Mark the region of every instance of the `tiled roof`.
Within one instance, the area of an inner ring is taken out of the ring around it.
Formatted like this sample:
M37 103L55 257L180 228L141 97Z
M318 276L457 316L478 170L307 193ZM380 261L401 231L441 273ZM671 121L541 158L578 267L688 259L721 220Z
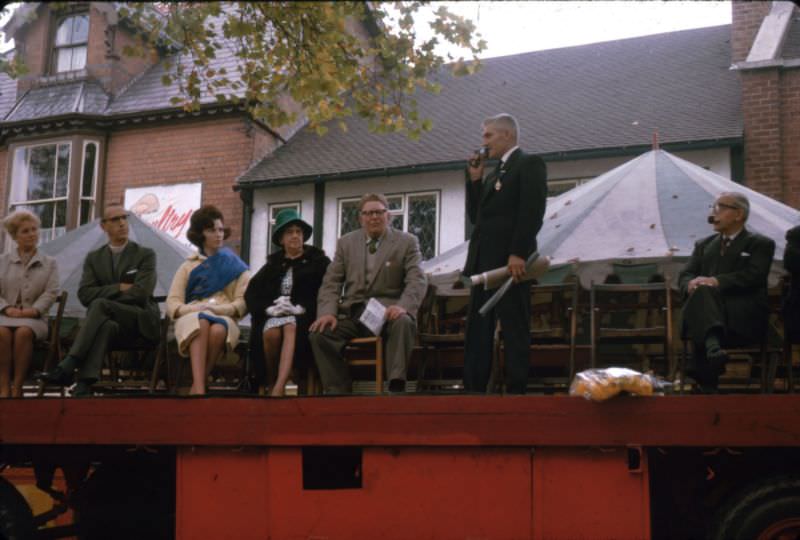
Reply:
M0 118L3 118L12 108L16 101L17 81L13 79L4 73L0 73Z
M165 86L162 81L162 77L167 73L166 62L162 61L149 69L136 79L112 101L106 113L113 114L173 108L170 98L179 95L178 83L173 79L170 85ZM220 43L224 46L217 52L217 56L210 63L209 67L218 72L221 67L227 70L229 79L236 79L237 71L237 62L233 41L222 39ZM175 64L179 61L188 69L192 62L190 58L174 56L168 59L172 66L168 72L173 75L176 70ZM211 103L216 101L212 95L206 95L201 99L201 103Z
M110 104L107 114L113 114L164 109L176 107L170 101L171 97L180 95L178 82L173 79L170 85L163 85L162 78L167 74L174 75L176 71L176 64L180 63L187 70L192 68L192 59L188 56L174 55L153 66L131 82ZM221 44L221 48L217 50L215 58L210 61L208 68L218 72L223 68L227 71L227 77L231 80L236 80L238 76L235 40L223 37L222 26L226 17L226 12L234 8L228 4L222 4L223 13L216 17L209 17L206 23L206 29L214 28L218 36L217 41ZM217 102L214 96L204 92L200 100L202 104ZM223 92L231 94L230 88L222 88ZM213 79L220 79L219 74ZM166 64L173 66L167 69Z
M31 89L20 99L2 121L7 122L13 122L74 114L101 115L105 111L109 98L98 84L86 81L76 81L67 83Z
M324 137L305 129L238 179L240 183L267 181L409 166L463 161L480 143L480 124L483 118L505 111L517 117L521 127L521 146L535 153L552 153L650 144L654 130L658 130L661 143L711 140L742 137L739 75L729 70L731 25L727 25L487 59L483 61L483 68L478 74L457 79L444 72L438 77L443 87L439 96L421 92L417 97L421 114L433 120L434 128L415 142L400 134L370 135L365 121L357 117L347 118L347 133L333 125Z

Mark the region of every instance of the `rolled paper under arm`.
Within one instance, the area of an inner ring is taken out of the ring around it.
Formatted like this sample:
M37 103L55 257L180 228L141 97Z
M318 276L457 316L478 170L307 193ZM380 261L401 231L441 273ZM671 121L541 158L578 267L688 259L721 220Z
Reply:
M486 289L492 289L498 287L508 278L510 274L507 266L502 267L470 276L470 286L484 285ZM537 252L537 258L526 264L526 273L521 281L527 281L538 278L546 272L549 268L549 257L539 257Z
M540 257L537 251L531 254L526 262L526 273L522 282L537 278L546 273L549 268L550 262L549 257L545 256ZM503 268L507 279L503 284L485 304L480 308L479 312L483 317L493 308L506 293L513 283L513 278L509 277L509 273L507 267ZM487 275L502 269L496 269L491 271L471 276L469 280L473 280L477 276ZM491 288L487 283L486 289Z

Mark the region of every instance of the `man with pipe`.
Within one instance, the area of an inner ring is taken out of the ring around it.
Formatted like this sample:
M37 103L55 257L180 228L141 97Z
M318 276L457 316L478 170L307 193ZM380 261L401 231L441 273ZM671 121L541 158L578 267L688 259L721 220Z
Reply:
M466 171L467 213L473 226L466 263L462 273L467 276L506 266L515 283L491 311L482 316L478 311L494 293L481 285L472 288L466 326L464 386L466 392L486 392L491 368L494 331L498 317L503 330L506 363L504 375L507 393L524 394L527 386L530 337L529 331L530 283L521 281L526 271L526 260L537 248L536 237L542 225L547 195L546 166L539 157L525 153L518 147L519 129L516 119L508 114L500 114L483 121L483 149L470 158ZM497 167L484 178L486 159L500 159Z

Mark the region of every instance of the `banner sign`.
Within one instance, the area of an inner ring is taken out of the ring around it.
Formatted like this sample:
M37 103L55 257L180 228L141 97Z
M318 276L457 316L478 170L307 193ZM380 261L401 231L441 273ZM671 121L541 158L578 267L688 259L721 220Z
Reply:
M195 248L186 237L191 214L201 206L201 199L202 183L192 183L129 188L125 190L124 207L155 228L171 236L188 247Z

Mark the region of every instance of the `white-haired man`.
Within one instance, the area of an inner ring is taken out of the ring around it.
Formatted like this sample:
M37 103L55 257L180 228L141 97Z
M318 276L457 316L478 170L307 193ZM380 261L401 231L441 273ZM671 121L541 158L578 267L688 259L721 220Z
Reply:
M519 129L516 119L507 113L484 119L482 137L485 154L473 156L466 168L467 212L473 227L463 274L470 275L506 266L516 281L524 275L526 258L537 249L537 235L542 225L547 196L546 167L542 159L524 152L518 147ZM505 371L506 392L511 393L525 393L527 385L530 344L529 324L530 282L515 283L487 316L481 316L478 311L494 291L487 291L481 286L472 289L466 329L464 387L467 392L485 392L490 374L494 332L497 318L501 321L506 354ZM484 178L486 158L499 160L497 167Z

